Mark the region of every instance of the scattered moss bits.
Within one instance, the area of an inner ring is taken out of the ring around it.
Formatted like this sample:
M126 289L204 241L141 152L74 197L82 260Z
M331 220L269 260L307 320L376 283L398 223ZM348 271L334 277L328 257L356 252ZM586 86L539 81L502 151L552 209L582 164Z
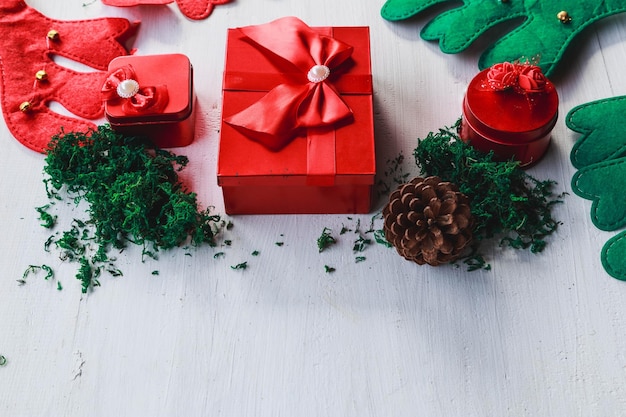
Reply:
M248 265L247 262L243 262L236 265L231 266L232 269L235 270L243 270L247 269Z
M405 183L409 181L410 172L405 172L404 167L405 157L403 153L399 153L395 158L388 159L386 162L386 168L383 173L382 178L378 180L377 185L379 194L384 195L388 194L397 186Z
M368 246L372 243L371 239L365 238L364 236L360 235L359 236L355 241L353 247L353 252L363 252L366 248Z
M332 235L332 230L326 227L323 228L322 234L318 237L317 242L318 249L320 253L322 252L329 247L337 242L337 241Z
M373 232L374 239L376 243L380 244L389 248L391 248L392 244L387 241L384 234L384 229L378 229Z
M94 286L99 286L99 282L94 278L94 270L86 257L81 257L79 260L80 266L78 271L76 277L81 283L81 293L87 293L88 289L94 284Z
M52 268L47 265L43 264L44 265L30 265L24 272L21 280L17 280L22 286L26 281L26 279L30 274L38 272L40 270L47 272L43 279L47 280L51 279L55 276Z
M46 228L53 228L56 222L58 216L54 216L49 213L48 210L50 208L50 204L46 204L46 205L39 207L36 208L36 210L39 214L40 215L40 219L43 223L40 225Z

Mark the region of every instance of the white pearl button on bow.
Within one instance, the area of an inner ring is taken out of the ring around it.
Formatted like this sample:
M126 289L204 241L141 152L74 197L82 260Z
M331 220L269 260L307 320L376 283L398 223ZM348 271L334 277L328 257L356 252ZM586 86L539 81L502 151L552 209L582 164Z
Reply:
M307 77L310 82L317 83L324 81L330 74L330 70L327 66L323 65L315 65L308 71Z
M134 96L139 91L139 86L138 82L132 79L128 79L120 82L117 87L117 93L119 97L124 98L129 98Z

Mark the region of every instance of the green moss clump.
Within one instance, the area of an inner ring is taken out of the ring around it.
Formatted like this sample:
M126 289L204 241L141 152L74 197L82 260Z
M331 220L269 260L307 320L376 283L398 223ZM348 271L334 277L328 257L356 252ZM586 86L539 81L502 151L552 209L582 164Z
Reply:
M498 162L494 160L493 153L485 154L462 141L457 134L458 123L451 128L441 129L435 133L431 132L425 139L420 139L414 153L416 163L425 176L437 176L458 186L460 191L470 198L471 209L475 222L473 231L475 241L473 253L464 260L473 269L488 267L478 251L478 246L483 239L501 236L500 243L518 249L529 248L532 253L542 252L546 245L545 238L554 232L560 223L552 217L552 209L555 204L561 203L563 194L557 195L553 194L554 180L541 181L534 178L520 167L519 162L513 161Z
M143 253L154 257L157 250L173 248L188 243L195 245L206 244L215 246L216 235L224 224L219 215L212 214L209 209L199 211L196 194L185 190L177 174L187 165L188 159L156 147L144 138L124 135L115 132L107 125L87 133L62 133L52 138L46 155L44 171L47 176L44 180L49 198L60 199L60 194L63 190L77 203L83 200L89 204L88 220L81 223L83 227L89 226L94 229L91 237L98 245L97 254L90 260L89 265L107 262L106 252L111 248L124 248L128 242L144 246ZM93 274L87 273L87 257L80 255L81 271L78 277L83 283L83 290L89 287ZM67 243L67 232L65 238L58 241L57 246ZM73 237L81 239L76 232Z

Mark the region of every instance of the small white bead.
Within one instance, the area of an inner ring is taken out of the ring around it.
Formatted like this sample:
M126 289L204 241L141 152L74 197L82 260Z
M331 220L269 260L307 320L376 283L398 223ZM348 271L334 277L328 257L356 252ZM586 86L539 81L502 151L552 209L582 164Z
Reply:
M124 98L128 98L132 97L137 93L139 89L139 85L137 81L130 79L119 82L117 89L117 93L119 97Z
M323 65L315 65L308 71L307 77L310 82L317 83L324 81L330 74L330 70L327 66Z

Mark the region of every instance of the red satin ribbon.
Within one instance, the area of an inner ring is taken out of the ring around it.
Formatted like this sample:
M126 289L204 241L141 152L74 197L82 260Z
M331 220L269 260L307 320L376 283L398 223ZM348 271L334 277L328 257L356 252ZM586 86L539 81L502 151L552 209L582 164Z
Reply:
M332 71L351 56L354 48L331 37L318 34L296 17L285 17L263 25L243 27L239 29L251 45L260 50L273 61L284 66L286 61L295 67L295 71L301 73L300 81L280 84L267 93L263 98L237 114L227 117L223 120L250 138L259 142L271 150L278 151L288 144L302 128L326 127L353 116L351 110L334 87L327 80L316 83L308 80L307 74L314 65L326 65Z
M165 85L140 87L137 93L129 98L122 98L117 95L117 87L122 81L129 80L138 80L133 67L129 65L111 71L107 76L102 88L101 93L104 101L112 101L125 100L121 108L126 114L132 114L159 113L165 108L169 100L167 88Z

